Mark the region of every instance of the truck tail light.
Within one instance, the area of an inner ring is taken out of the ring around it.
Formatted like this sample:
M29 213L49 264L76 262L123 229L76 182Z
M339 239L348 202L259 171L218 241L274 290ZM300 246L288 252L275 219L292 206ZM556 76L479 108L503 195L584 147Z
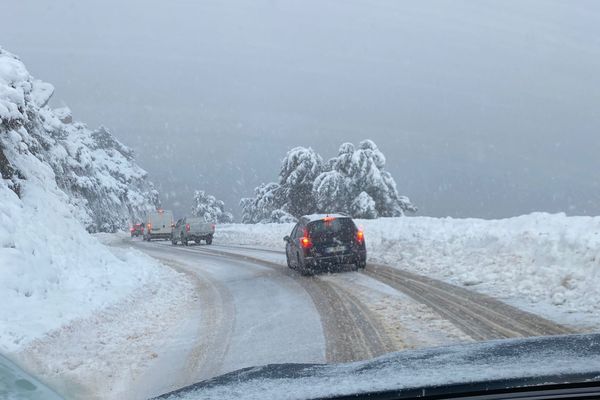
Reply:
M150 231L152 228L152 224L150 223L148 223L147 226L148 231Z
M186 224L186 232L189 232L190 230L190 224Z
M216 227L216 225L214 224L212 224L212 230L215 231Z

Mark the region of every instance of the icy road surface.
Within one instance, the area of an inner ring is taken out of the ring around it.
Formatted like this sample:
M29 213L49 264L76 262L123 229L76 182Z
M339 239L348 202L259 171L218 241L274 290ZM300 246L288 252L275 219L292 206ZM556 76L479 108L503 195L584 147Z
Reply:
M360 273L354 272L308 278L288 269L280 253L266 250L260 251L261 257L248 257L258 251L201 245L189 246L173 246L167 241L147 242L125 239L112 245L135 247L167 266L184 273L195 280L200 311L187 317L199 325L196 334L188 336L188 358L178 364L157 362L155 369L164 371L162 387L174 388L172 377L178 375L177 386L183 386L181 375L188 384L246 367L275 363L302 363L347 362L367 359L398 350L433 346L442 344L468 342L470 338L449 322L397 290Z
M118 399L144 399L242 368L277 363L335 363L368 360L391 352L484 339L565 333L568 329L475 293L427 278L410 275L398 275L400 271L372 265L364 272L349 271L312 277L303 277L285 266L285 255L279 250L218 244L212 245L173 246L167 241L144 242L119 235L103 239L118 253L124 247L135 247L172 270L183 273L180 278L193 283L192 293L181 293L187 301L167 313L159 307L163 293L140 293L137 300L122 311L82 322L66 328L58 335L39 342L30 352L33 362L55 368L53 375L71 378L68 385L60 391L75 398Z

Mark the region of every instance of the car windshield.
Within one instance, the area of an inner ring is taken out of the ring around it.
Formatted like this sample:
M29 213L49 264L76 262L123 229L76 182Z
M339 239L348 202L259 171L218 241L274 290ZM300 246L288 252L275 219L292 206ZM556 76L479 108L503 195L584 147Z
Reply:
M34 386L68 399L307 399L393 394L469 397L457 388L487 393L546 385L600 382L600 0L96 0L0 0L0 399L23 398Z

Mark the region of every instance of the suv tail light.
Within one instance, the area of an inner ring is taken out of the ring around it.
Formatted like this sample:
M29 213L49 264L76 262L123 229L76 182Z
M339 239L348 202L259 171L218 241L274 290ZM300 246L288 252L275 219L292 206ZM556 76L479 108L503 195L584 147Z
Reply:
M364 241L364 231L361 229L359 229L356 234L356 239L359 244L362 244Z
M306 229L305 228L303 237L299 239L301 247L304 249L310 249L313 245L313 244L308 234L308 230Z
M187 233L188 232L190 231L190 224L189 223L185 225L187 226L185 228Z

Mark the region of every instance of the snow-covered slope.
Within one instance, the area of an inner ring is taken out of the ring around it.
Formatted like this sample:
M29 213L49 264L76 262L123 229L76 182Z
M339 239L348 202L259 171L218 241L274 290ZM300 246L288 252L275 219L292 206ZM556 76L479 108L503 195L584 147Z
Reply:
M4 147L15 146L18 151L27 151L52 169L59 188L68 194L68 202L72 205L71 210L89 231L114 231L125 228L133 221L139 221L148 210L154 209L158 203L158 194L147 178L147 173L135 163L132 151L118 141L103 127L93 131L84 124L72 121L71 111L67 107L53 110L46 106L54 90L51 85L32 78L21 61L14 56L0 48L0 117L2 121L2 135L0 142ZM20 136L9 141L11 132ZM6 172L3 177L10 178Z
M157 291L163 293L180 292L186 283L178 274L157 264L143 254L130 250L111 252L88 234L76 215L93 216L92 206L79 196L75 201L60 188L56 181L71 179L90 180L90 190L100 190L118 184L113 178L122 175L125 181L144 175L143 171L132 168L131 161L123 162L125 155L118 156L113 145L95 149L84 145L93 143L83 126L69 126L62 123L54 112L44 106L51 90L48 86L32 79L22 63L9 53L0 50L0 162L2 175L0 186L0 352L17 352L36 339L78 318L86 318L94 312L127 300L141 289ZM57 170L62 164L61 176L57 178ZM99 186L94 186L101 179L107 180Z
M358 225L364 226L369 260L435 277L501 298L516 306L538 313L567 324L600 327L600 217L568 217L563 214L536 213L509 219L492 220L413 217L385 218L374 220L357 220ZM237 243L284 249L282 237L290 233L293 224L260 224L254 225L232 224L218 226L215 243Z

